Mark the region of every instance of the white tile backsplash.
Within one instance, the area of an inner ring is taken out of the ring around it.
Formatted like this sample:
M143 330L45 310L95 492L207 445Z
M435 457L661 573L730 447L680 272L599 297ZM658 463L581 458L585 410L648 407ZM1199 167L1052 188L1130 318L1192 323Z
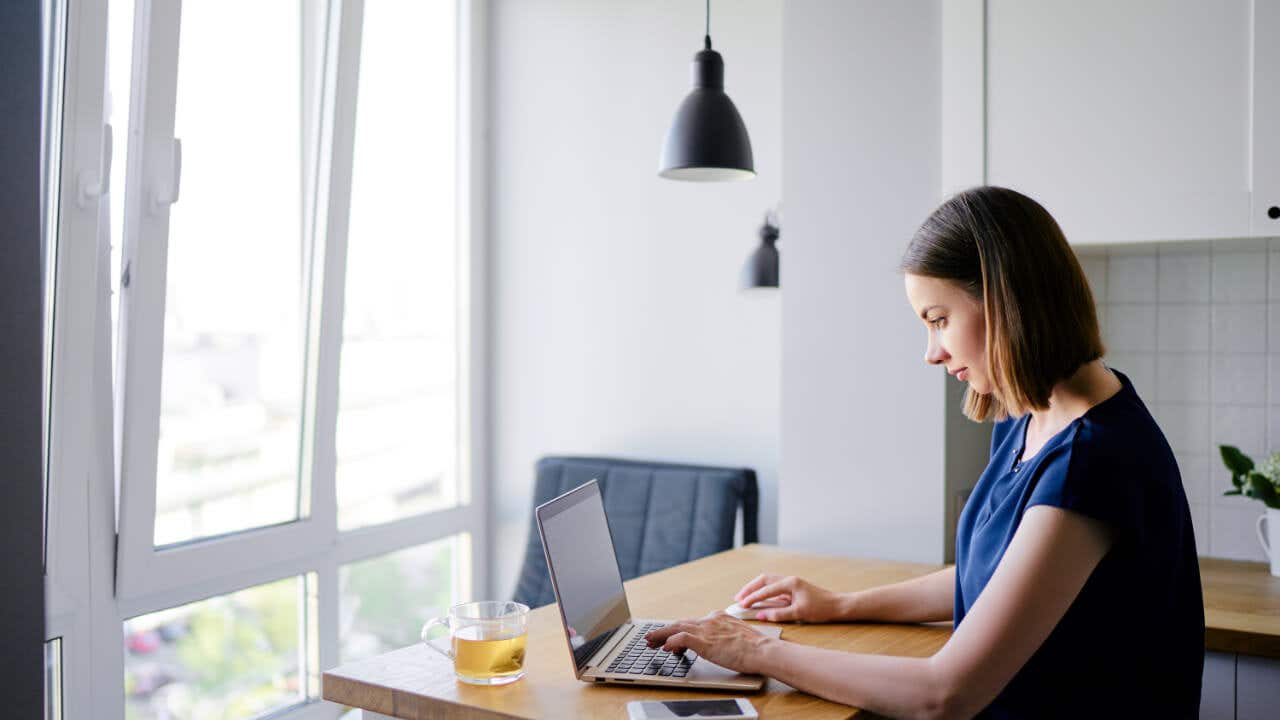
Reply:
M1243 304L1213 304L1211 315L1212 319L1211 332L1213 351L1221 353L1244 352L1266 353L1267 347L1268 309L1266 303L1251 303Z
M1266 558L1256 534L1255 525L1263 507L1257 501L1249 500L1251 506L1235 507L1226 507L1212 504L1209 508L1210 540L1209 544L1213 555L1231 559L1255 561L1265 561Z
M1172 302L1184 302L1205 303L1210 300L1210 256L1207 251L1191 253L1161 254L1158 260L1158 298L1161 303Z
M1194 504L1207 504L1210 498L1211 484L1209 473L1209 456L1177 453L1175 455L1188 501Z
M1229 509L1247 509L1260 503L1255 500L1246 496L1234 495L1228 496L1223 493L1231 486L1229 473L1224 468L1214 476L1211 486L1212 491L1209 505L1216 507L1223 507Z
M1088 281L1096 303L1103 303L1107 301L1107 277L1108 259L1104 256L1095 256L1085 255L1078 258Z
M1212 356L1212 399L1215 404L1228 404L1258 406L1265 405L1266 399L1267 356L1260 354L1227 354Z
M1212 253L1216 255L1236 253L1251 253L1268 252L1269 250L1280 251L1280 247L1271 247L1274 239L1262 238L1243 237L1210 241L1207 244ZM1130 244L1125 247L1132 247L1139 244Z
M1273 453L1280 452L1280 407L1272 405L1268 407L1268 442L1267 453Z
M1156 304L1129 304L1107 304L1107 347L1113 352L1123 353L1142 352L1154 352L1157 348ZM1109 287L1109 294L1115 288Z
M1280 238L1094 247L1082 261L1094 289L1109 364L1128 374L1155 417L1175 453L1191 509L1198 550L1203 555L1254 560L1264 559L1252 526L1265 508L1256 500L1221 495L1231 485L1217 445L1234 444L1261 463L1267 453L1280 451L1280 242Z
M1157 349L1162 352L1208 352L1210 348L1210 333L1211 329L1210 312L1211 306L1207 304L1162 304L1158 305L1157 336Z
M1276 252L1274 249L1269 253L1268 264L1269 271L1268 296L1268 300L1280 300L1280 252Z
M1267 300L1267 252L1218 252L1215 247L1212 257L1211 297L1213 302L1258 302Z
M1268 358L1268 404L1273 405L1280 405L1280 355L1270 355ZM1273 446L1279 450L1280 446Z
M1234 445L1258 462L1262 461L1267 443L1267 414L1265 408L1233 405L1214 405L1211 420L1212 447L1206 448L1206 452L1217 456L1217 446L1225 444Z
M1161 353L1156 355L1156 396L1161 402L1206 404L1210 402L1210 356L1206 354Z
M1177 453L1192 455L1206 455L1209 447L1210 433L1210 406L1199 404L1168 404L1160 403L1149 407L1165 435L1172 449Z
M1267 326L1268 348L1270 352L1280 352L1280 303L1273 302L1268 304L1268 315ZM1275 254L1277 258L1276 262L1280 264L1280 253Z
M1110 257L1107 270L1108 286L1107 293L1108 303L1154 303L1157 299L1157 260L1155 255L1114 256Z
M1192 520L1193 532L1197 549L1200 555L1208 555L1209 541L1209 511L1207 506L1202 504L1191 504L1189 508Z
M1155 398L1158 392L1157 385L1157 356L1153 353L1113 353L1107 355L1105 361L1109 367L1113 367L1128 376L1138 393L1143 397Z

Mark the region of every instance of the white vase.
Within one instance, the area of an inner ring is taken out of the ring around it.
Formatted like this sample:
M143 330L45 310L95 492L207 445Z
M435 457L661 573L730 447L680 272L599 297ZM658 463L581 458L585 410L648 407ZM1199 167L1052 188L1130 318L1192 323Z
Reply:
M1256 528L1259 540L1263 547L1264 551L1270 560L1270 569L1273 576L1280 577L1280 509L1268 508L1265 513L1257 519Z

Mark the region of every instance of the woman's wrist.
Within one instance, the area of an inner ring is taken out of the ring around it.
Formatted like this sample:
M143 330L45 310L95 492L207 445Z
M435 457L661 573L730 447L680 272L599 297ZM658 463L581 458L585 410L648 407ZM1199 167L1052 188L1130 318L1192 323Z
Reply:
M749 670L750 673L776 677L782 662L777 658L782 649L783 640L768 636L762 636L757 643L754 650L754 659Z
M859 619L859 611L858 607L860 598L860 593L855 591L853 592L839 593L837 597L835 621L853 621Z

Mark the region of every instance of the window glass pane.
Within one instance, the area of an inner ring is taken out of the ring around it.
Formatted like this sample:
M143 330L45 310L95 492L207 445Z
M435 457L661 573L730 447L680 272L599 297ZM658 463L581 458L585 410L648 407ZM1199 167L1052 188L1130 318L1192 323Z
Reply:
M299 472L308 254L303 238L302 10L299 2L195 1L182 4L175 133L182 142L181 198L171 209L168 247L155 538L157 545L294 520L299 516Z
M421 626L431 618L442 614L469 591L469 582L461 575L467 564L468 537L464 535L444 539L343 566L340 570L340 642L342 663L369 657L418 642Z
M457 82L455 2L365 4L348 243L337 439L337 487L340 528L385 522L458 502L458 247L456 229L456 86Z
M130 720L181 718L199 719L246 718L305 700L304 669L300 667L304 644L300 638L305 587L301 578L295 577L127 620L124 624L126 717Z
M61 637L46 642L44 649L44 716L45 720L59 720L63 717L62 698L62 676Z

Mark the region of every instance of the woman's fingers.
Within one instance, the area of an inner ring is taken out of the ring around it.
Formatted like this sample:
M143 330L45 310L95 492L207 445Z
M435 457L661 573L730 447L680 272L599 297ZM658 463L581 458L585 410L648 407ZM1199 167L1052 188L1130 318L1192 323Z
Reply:
M789 606L760 611L755 615L755 619L771 622L789 622L797 619L798 612L794 605Z
M687 631L682 631L674 634L667 638L663 645L663 649L669 652L682 652L689 648L700 655L704 654L706 649L705 643L703 639Z
M743 608L749 608L755 603L775 596L784 593L791 593L793 582L789 578L773 582L748 594L738 601Z
M650 631L645 636L647 643L650 647L655 647L663 643L670 637L675 634L693 629L695 627L695 623L691 621L678 621Z
M776 580L776 576L769 574L761 574L742 587L734 597L735 601L740 603L746 596L767 584Z

